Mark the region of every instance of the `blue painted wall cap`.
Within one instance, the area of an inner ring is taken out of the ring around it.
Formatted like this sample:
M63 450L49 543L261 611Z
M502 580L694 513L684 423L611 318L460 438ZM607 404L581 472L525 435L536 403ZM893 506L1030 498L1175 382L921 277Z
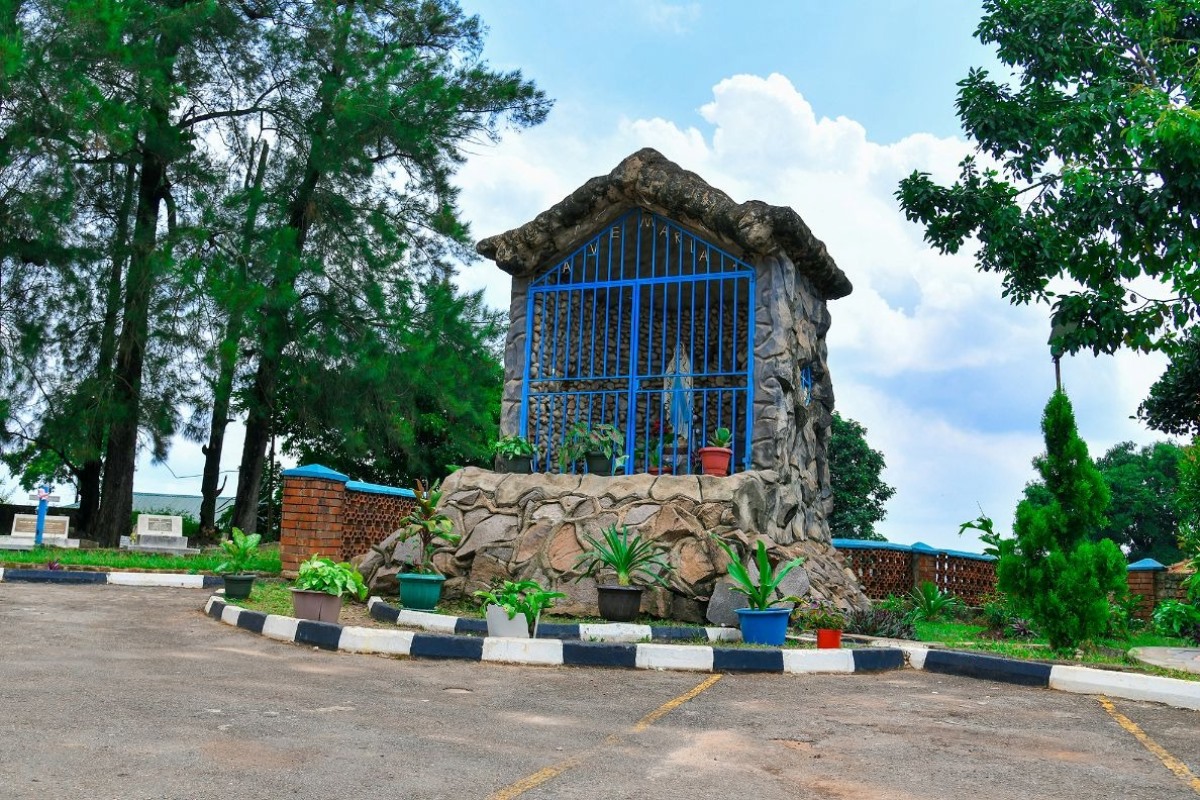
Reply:
M1163 570L1168 568L1159 562L1151 558L1145 558L1127 566L1127 571L1140 571Z
M938 550L929 545L922 542L916 542L910 547L914 551L933 553L938 552Z
M415 498L415 493L410 489L377 484L368 483L359 481L347 481L346 486L347 490L369 493L399 496L409 498Z
M320 479L345 483L349 481L349 477L319 464L311 464L285 470L281 474L285 477L294 477Z

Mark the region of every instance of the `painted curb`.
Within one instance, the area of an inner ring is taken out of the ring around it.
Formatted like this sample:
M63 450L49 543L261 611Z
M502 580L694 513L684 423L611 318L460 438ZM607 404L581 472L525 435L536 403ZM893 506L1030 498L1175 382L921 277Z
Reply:
M687 631L694 640L697 628L663 628L658 634L669 642L639 641L654 638L650 626L618 624L611 632L603 625L540 625L539 631L551 635L530 639L478 636L479 628L470 620L394 608L372 597L370 616L386 622L428 626L429 632L362 628L301 620L245 610L214 595L208 598L203 611L215 620L278 640L330 650L432 659L450 659L509 664L714 672L753 672L782 674L845 673L903 668L906 660L900 649L876 648L863 657L861 668L850 650L785 650L678 644L677 630ZM719 633L710 640L727 641L724 629L708 629ZM582 637L614 636L618 640L592 641Z
M541 623L537 629L537 638L602 642L623 642L628 643L651 642L661 643L706 640L712 643L741 641L740 629L734 628L670 626L656 626L626 623ZM397 608L386 603L377 595L368 599L368 614L377 620L434 632L486 636L486 620L456 617L438 613Z
M100 584L140 587L183 588L211 588L223 585L223 580L219 576L167 573L110 572L0 568L0 582L16 582L70 584Z
M423 633L411 631L364 628L312 622L245 610L214 595L208 598L203 611L215 620L277 640L344 652L527 665L596 667L729 673L820 674L875 673L910 668L1002 683L1151 702L1200 711L1200 682L1083 667L1054 665L965 652L913 646L823 650L766 649L621 641L589 641L569 636L570 631L557 631L561 635L530 639L510 639L469 634L439 621L440 632ZM374 618L390 622L403 611L375 601L370 609Z
M1053 665L1048 685L1053 689L1080 694L1100 694L1123 699L1157 702L1181 708L1200 711L1200 682L1189 681L1157 676L1126 673L1076 666Z
M1044 688L1049 687L1052 665L956 651L929 649L925 656L923 666L925 671L976 678L992 681Z

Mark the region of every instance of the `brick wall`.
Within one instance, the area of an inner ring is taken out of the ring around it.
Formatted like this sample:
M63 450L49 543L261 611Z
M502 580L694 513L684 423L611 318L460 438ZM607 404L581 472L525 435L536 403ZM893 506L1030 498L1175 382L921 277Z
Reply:
M986 596L995 590L995 561L981 555L939 550L919 543L912 546L881 542L835 539L834 544L857 577L864 592L872 599L882 599L890 595L907 594L924 581L931 581L940 589L958 596L969 605L978 606ZM1183 599L1184 593L1180 585L1185 575L1178 573L1170 573L1160 565L1151 567L1157 562L1140 562L1128 572L1128 583L1131 594L1141 595L1137 613L1138 618L1149 619L1155 605L1165 599Z
M293 577L301 562L315 554L327 556L338 561L348 560L366 552L375 544L399 528L403 519L415 506L411 492L398 488L352 481L347 476L317 465L310 465L284 471L280 553L283 573Z

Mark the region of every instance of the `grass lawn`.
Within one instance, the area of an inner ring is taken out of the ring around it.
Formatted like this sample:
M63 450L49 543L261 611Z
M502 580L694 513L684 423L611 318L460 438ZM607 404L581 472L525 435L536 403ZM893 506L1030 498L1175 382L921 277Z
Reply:
M992 640L985 636L985 627L961 622L916 622L917 639L922 642L939 643L960 650L984 652L1011 658L1139 672L1200 682L1200 674L1161 668L1139 662L1125 655L1128 650L1135 647L1189 647L1189 643L1182 639L1163 636L1151 631L1136 632L1127 640L1101 640L1096 648L1086 653L1078 660L1059 658L1051 651L1045 639L1040 637L1024 640Z
M0 568L46 568L50 562L55 561L64 568L81 567L103 568L115 571L128 570L163 571L189 574L210 573L226 559L218 552L184 556L105 549L38 548L26 551L0 551ZM282 567L277 548L263 549L250 565L250 571L278 575Z

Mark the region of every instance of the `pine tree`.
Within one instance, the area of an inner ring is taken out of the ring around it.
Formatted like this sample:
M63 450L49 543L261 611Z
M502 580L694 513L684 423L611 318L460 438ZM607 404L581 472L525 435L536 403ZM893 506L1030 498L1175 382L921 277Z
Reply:
M1033 462L1042 478L1048 496L1041 503L1025 499L1017 507L1013 539L1001 540L996 587L1011 598L1024 610L1056 651L1068 651L1104 632L1108 624L1110 595L1124 596L1127 592L1125 559L1116 544L1106 539L1091 541L1103 526L1111 495L1103 477L1089 457L1086 444L1078 435L1070 401L1062 391L1056 391L1046 406L1042 422L1047 451Z

